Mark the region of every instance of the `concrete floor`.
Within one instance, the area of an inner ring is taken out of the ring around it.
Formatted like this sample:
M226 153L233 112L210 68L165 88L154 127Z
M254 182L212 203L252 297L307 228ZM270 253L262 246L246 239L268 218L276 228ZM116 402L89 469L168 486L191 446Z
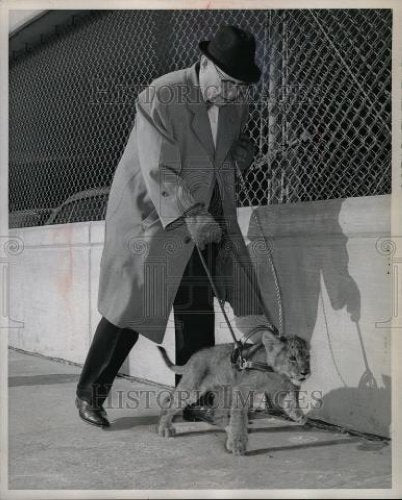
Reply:
M250 423L249 450L245 457L234 457L224 450L225 433L219 428L202 423L176 422L177 437L169 439L160 438L155 431L159 412L156 399L161 389L120 378L114 383L113 406L119 406L119 396L123 407L107 410L113 425L106 431L86 424L79 419L74 404L75 387L80 369L70 365L9 350L10 381L9 404L9 489L238 489L391 488L391 447L386 443L349 436L343 433L304 427L275 418L256 418ZM145 392L141 396L141 406L134 410L137 394L127 391L148 391L150 404L146 404Z

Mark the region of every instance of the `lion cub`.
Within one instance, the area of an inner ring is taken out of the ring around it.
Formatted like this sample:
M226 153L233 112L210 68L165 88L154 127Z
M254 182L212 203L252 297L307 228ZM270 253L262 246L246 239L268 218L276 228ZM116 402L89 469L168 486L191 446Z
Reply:
M230 412L229 424L226 428L227 435L226 446L227 450L237 455L242 455L246 452L247 440L248 407L250 392L270 393L290 418L299 423L305 423L305 417L298 404L298 387L310 374L309 350L306 341L296 336L285 338L276 336L267 330L262 335L261 344L252 345L249 351L248 360L267 363L274 371L238 370L231 364L232 344L225 344L203 349L194 354L184 366L173 365L162 347L158 346L168 367L176 373L184 376L172 394L166 401L169 405L162 410L158 431L160 435L167 437L173 436L176 432L172 426L172 417L186 404L193 404L208 391L217 391L218 410L224 411L226 407Z

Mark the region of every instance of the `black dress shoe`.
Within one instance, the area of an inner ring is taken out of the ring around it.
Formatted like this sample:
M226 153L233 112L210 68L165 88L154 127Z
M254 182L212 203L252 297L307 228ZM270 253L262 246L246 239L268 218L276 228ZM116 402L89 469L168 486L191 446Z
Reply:
M214 415L214 409L209 406L198 406L195 404L186 406L183 410L183 420L191 422L195 422L200 421L206 422L210 424L215 424Z
M91 405L86 401L76 397L75 405L78 409L80 418L86 422L99 427L106 427L110 426L110 422L108 421L106 411L102 407L96 408Z

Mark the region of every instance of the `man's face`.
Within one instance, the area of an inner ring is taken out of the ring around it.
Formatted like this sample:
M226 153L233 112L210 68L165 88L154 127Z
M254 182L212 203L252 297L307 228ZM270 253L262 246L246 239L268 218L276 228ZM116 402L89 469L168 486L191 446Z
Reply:
M199 79L201 90L205 99L219 106L222 106L242 97L248 84L234 78L226 74L204 55L201 56Z

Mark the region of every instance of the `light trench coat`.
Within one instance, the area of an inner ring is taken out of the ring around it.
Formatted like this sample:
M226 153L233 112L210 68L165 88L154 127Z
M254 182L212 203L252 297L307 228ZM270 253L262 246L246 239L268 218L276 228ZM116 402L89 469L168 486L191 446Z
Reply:
M101 259L98 298L98 309L101 315L117 326L133 329L155 342L162 342L173 302L185 268L194 248L183 215L189 210L204 206L208 208L216 179L219 184L228 237L217 267L219 273L213 277L221 299L229 301L237 314L243 314L242 304L255 304L260 301L250 259L236 218L235 183L235 168L229 150L239 135L248 115L248 106L244 103L231 103L220 108L216 149L214 145L206 105L201 96L196 63L191 67L169 73L153 81L136 99L136 119L125 149L114 175L108 202L105 223L105 240Z

